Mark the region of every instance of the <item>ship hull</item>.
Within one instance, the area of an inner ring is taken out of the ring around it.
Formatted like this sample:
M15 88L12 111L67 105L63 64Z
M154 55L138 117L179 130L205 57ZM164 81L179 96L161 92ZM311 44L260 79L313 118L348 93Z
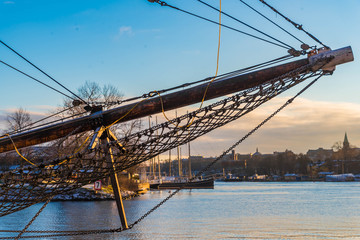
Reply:
M164 182L160 184L159 183L155 184L151 184L150 187L152 189L180 189L178 188L187 189L214 189L214 179L208 179L204 180L199 180L191 182L174 182L176 181L168 182Z

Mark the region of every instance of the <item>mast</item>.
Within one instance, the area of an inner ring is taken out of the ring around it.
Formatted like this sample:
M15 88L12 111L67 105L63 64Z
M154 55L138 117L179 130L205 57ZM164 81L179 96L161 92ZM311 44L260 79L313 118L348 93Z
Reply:
M153 178L154 179L155 174L153 160L154 162L154 158L152 158L148 161L150 161L150 177L152 174ZM151 128L151 122L150 120L151 116L148 116L149 124L149 128ZM152 151L152 149L149 150Z
M190 146L190 142L188 142L188 177L190 180L192 176L191 169L191 155Z
M161 178L161 173L160 160L159 155L157 155L158 165L158 176L160 180ZM158 124L158 120L156 115L156 126ZM156 130L156 134L158 135L158 130Z
M190 146L190 142L188 142L188 176L190 180L192 176L191 169L191 157Z
M171 148L169 151L169 176L172 176L171 169Z
M181 178L183 174L182 169L182 164L181 153L181 149L178 145L179 152L178 156L179 170L179 175Z
M181 162L180 158L181 152L180 153L181 150L178 144L177 148L177 152L178 166L178 176L181 177L182 175L182 169ZM177 111L175 111L175 116L177 119Z

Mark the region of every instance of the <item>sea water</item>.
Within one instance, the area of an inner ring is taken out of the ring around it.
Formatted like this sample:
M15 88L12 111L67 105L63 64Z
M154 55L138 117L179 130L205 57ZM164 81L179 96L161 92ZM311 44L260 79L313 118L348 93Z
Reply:
M360 239L360 182L233 182L229 183L215 182L215 189L199 190L183 190L168 201L131 229L120 233L61 237L57 239ZM118 228L120 224L115 201L92 201L87 202L51 202L28 229L30 230L82 230ZM160 191L151 191L135 199L123 201L129 225L132 223L170 194L168 189ZM37 204L24 210L0 218L0 230L22 230L42 205ZM0 237L11 236L17 236L13 233L0 233ZM27 233L22 236L32 235Z

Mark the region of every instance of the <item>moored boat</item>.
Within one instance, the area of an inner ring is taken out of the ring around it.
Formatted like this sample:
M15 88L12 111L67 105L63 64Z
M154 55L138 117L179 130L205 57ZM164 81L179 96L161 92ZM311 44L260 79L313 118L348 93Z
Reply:
M213 189L214 187L214 180L213 178L203 179L195 179L191 181L189 179L185 178L178 178L180 179L164 180L160 182L150 184L150 188L153 189L177 189L181 188L186 189Z

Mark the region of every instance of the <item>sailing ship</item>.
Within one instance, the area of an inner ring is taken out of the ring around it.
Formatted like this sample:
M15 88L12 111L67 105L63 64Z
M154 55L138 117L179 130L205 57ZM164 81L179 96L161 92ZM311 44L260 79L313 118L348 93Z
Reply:
M214 189L214 177L192 177L191 164L191 160L190 141L188 144L188 167L187 176L183 176L183 172L182 167L183 164L181 158L181 150L179 146L177 148L178 173L178 176L172 176L171 163L171 150L169 150L169 176L165 177L161 177L159 173L158 179L154 179L150 181L150 189ZM152 163L155 164L155 161L150 161L150 170L155 168L155 166L151 166ZM160 163L158 160L158 165L160 171Z
M86 231L81 234L110 233L121 232L134 226L178 192L173 193L132 224L128 225L121 196L117 173L135 166L177 146L188 143L213 130L234 121L285 91L309 78L316 78L274 113L222 154L226 154L263 125L321 77L325 75L331 75L337 65L353 61L353 55L350 47L332 50L306 31L299 25L286 18L296 27L324 46L320 50L303 43L300 50L296 50L289 45L285 46L289 55L239 70L219 75L201 80L158 91L154 91L116 103L130 102L129 104L103 110L104 105L86 102L65 88L79 99L74 99L72 108L84 104L83 108L88 114L84 116L72 115L72 119L62 119L0 136L0 154L15 150L21 158L29 163L14 170L0 173L0 197L0 217L23 209L40 202L46 202L26 227L19 232L18 239L54 196L72 191L99 179L110 178L122 227L117 229ZM77 150L39 163L33 163L20 154L18 149L46 143L54 140L70 138L85 132L92 132ZM202 102L199 109L175 119L168 119L163 123L118 139L110 129L114 125ZM195 179L190 175L185 179L179 173L179 178L169 182L159 182L156 188L202 188L199 186L214 186L214 179L202 179L199 173ZM268 66L307 54L309 57L271 67ZM148 0L195 16L198 16L158 0ZM5 46L53 80L59 83L7 45L0 41ZM79 231L59 232L63 234L54 236L80 235ZM203 106L203 102L224 96L224 99ZM210 20L217 25L229 28L225 25ZM32 231L39 233L49 233L49 231ZM221 158L221 154L213 163ZM276 43L279 47L285 47Z
M174 178L169 177L171 178L166 178L156 183L155 182L150 184L150 188L153 189L205 189L213 189L214 187L214 180L212 177L204 179L200 178L197 178L192 180L186 177L184 178L178 177L176 178L172 177Z

